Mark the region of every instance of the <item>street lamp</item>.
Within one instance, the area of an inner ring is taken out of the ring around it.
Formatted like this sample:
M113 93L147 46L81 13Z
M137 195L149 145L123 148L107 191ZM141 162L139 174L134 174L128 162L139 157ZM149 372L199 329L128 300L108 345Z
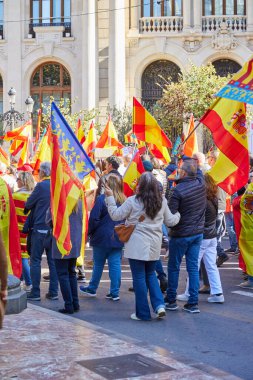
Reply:
M9 101L11 108L10 110L1 115L0 113L0 121L5 122L7 128L8 126L10 130L13 130L16 125L19 121L24 121L25 117L24 113L19 112L14 109L16 93L16 90L12 87L9 91L8 93L9 97ZM27 107L27 111L29 115L30 116L33 110L33 108L34 102L30 95L26 100L25 103Z

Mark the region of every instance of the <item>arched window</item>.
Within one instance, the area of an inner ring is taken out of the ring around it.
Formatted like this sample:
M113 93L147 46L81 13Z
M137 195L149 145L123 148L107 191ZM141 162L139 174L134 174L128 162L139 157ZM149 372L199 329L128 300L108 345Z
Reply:
M229 74L233 74L237 72L241 69L241 65L234 61L229 59L221 59L217 60L212 63L216 70L217 75L224 77L228 75Z
M71 99L71 80L70 75L66 68L62 65L58 63L51 62L43 64L37 68L32 75L31 80L31 95L34 101L34 115L36 115L36 111L40 108L42 103L45 105L49 104L50 98L52 95L56 103L60 101L61 98L67 99Z
M150 64L144 71L142 77L142 101L143 105L149 109L151 109L155 104L162 96L164 86L168 79L174 82L177 82L179 73L181 72L179 67L174 63L170 61L164 60L159 60Z
M246 15L246 0L203 0L203 15L206 16L212 16L228 15L226 16L235 15Z
M181 17L183 13L182 8L182 0L152 0L146 1L148 0L142 0L141 6L142 4L141 11L142 17L150 17L171 16L176 16Z

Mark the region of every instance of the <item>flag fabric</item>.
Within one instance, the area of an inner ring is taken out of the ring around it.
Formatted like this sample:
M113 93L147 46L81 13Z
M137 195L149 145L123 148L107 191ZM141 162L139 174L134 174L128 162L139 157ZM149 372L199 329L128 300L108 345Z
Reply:
M197 139L196 130L194 131L195 126L194 122L194 118L193 114L191 114L189 124L187 136L190 136L187 140L184 145L184 155L189 156L187 157L192 157L194 153L198 152L198 144ZM190 135L191 133L191 137Z
M240 197L235 198L233 202L233 206L234 218L236 233L240 252L239 259L239 265L241 269L249 275L253 277L253 253L252 249L253 239L253 185L251 182L247 188L245 193Z
M171 153L173 156L177 154L178 152L179 147L182 141L180 136L177 136L176 140L173 146Z
M218 186L231 195L233 194L247 183L249 174L249 160L248 143L246 123L246 109L245 104L226 99L220 98L215 101L211 107L199 121L209 128L212 133L214 142L220 151L219 157L209 173L212 177Z
M10 160L8 155L0 146L0 162L4 163L7 166L11 165L10 164Z
M122 150L123 146L118 140L117 132L116 131L110 116L109 116L107 124L97 143L96 148L110 148L114 147Z
M136 98L133 98L133 132L139 140L144 141L147 143L155 144L157 148L161 151L163 147L171 148L172 144L168 137L165 134L158 124L154 117L139 103Z
M22 269L22 264L20 242L18 226L15 208L10 188L2 178L0 178L0 229L2 236L3 242L7 253L8 271L9 274L12 274L19 278L21 277Z
M9 150L12 155L12 156L16 156L20 152L20 156L17 167L19 167L18 168L29 162L30 154L30 148L32 132L32 120L30 119L22 126L6 133L4 140L13 140L11 146L10 144Z
M52 131L51 146L52 162L50 187L51 185L51 208L53 227L53 235L56 239L57 247L63 256L67 255L70 253L72 246L71 242L69 218L80 196L84 198L82 184L72 172L67 162L63 156L61 156L61 149L58 134L57 136L58 130Z
M226 98L240 102L251 104L253 104L253 56L250 60L245 63L241 70L238 71L232 78L217 94L218 97Z
M54 102L52 102L51 109L51 124L52 134L57 135L60 152L61 156L64 158L73 174L82 182L85 176L89 174L94 169L94 165L88 156L67 122Z
M51 162L51 149L50 145L51 137L51 129L50 124L47 129L45 134L42 137L36 152L32 160L33 164L34 171L34 175L38 175L40 166L41 163L47 161Z
M42 116L42 110L40 109L39 108L38 113L37 126L35 140L34 139L34 144L33 151L36 151L37 145L39 143L40 137L41 120Z
M94 122L92 121L89 128L86 140L85 139L84 146L83 144L84 149L90 158L92 156L93 160L94 158L94 152L96 147L97 141L97 136L95 126L94 127Z
M124 139L125 143L139 144L137 143L139 142L136 137L136 136L133 132L132 130L130 131L126 134L124 135Z
M141 174L145 172L145 171L140 155L138 151L136 151L132 159L127 168L123 178L124 194L128 197L133 195L139 178L140 178Z
M76 130L76 134L77 138L82 146L85 141L85 136L83 128L81 123L81 119L79 117L77 124Z
M154 155L153 156L163 161L163 162L167 164L171 161L169 153L167 148L165 147L160 147L160 149L157 148L156 145L152 144L148 144L150 152Z
M23 228L28 216L24 214L24 212L25 204L31 193L32 192L24 191L17 191L12 194L15 207L16 214L17 218L19 233L20 237L21 257L24 258L30 258L30 257L27 250L27 234L23 232Z

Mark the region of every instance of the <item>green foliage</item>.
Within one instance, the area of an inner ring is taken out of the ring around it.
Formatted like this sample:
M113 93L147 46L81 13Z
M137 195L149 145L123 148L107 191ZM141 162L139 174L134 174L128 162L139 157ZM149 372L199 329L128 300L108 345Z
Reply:
M192 63L191 62L184 75L180 74L178 83L172 83L166 84L163 93L163 97L157 103L154 114L158 119L162 128L164 129L168 136L172 138L182 133L183 125L184 122L188 122L190 113L194 114L195 119L199 119L210 106L217 91L229 81L230 77L221 77L217 75L214 67L212 64L197 66Z
M132 109L126 106L125 105L123 109L118 109L116 106L112 108L109 108L109 105L107 109L108 112L111 116L112 121L117 132L119 141L124 144L124 135L132 129Z

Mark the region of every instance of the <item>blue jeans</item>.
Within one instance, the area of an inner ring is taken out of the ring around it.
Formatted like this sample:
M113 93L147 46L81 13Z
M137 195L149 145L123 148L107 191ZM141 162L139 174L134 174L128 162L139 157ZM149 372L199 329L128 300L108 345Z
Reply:
M236 251L238 247L236 235L234 226L233 213L231 212L226 212L225 214L226 228L228 233L230 244L231 249L234 251Z
M65 303L65 309L71 312L75 310L79 309L79 305L78 292L76 272L75 270L76 264L76 258L72 258L68 259L55 259L55 265L60 285L61 292Z
M32 282L30 274L30 270L29 259L27 258L22 258L22 277L25 282L26 287L27 286L29 286L33 283Z
M199 234L194 236L177 238L173 237L170 239L169 248L168 273L168 279L167 300L170 302L174 302L176 299L178 285L180 266L183 257L185 254L186 261L186 265L189 278L189 297L188 304L198 304L199 277L198 262L199 252L201 243L203 238L203 234Z
M164 277L166 278L166 273L164 272L162 264L161 259L160 259L156 261L156 265L155 270L157 274L157 277L159 280Z
M88 288L96 293L97 288L98 288L103 271L106 260L108 261L109 277L111 282L110 285L110 294L113 296L118 296L121 283L121 266L122 248L105 248L101 247L93 246L93 268L92 277L89 283Z
M31 249L30 266L30 270L32 282L32 290L31 294L35 297L40 297L40 292L41 270L41 265L42 255L45 249L46 253L49 270L50 277L49 288L49 294L53 296L58 296L58 281L57 274L54 261L52 258L52 253L51 246L49 250L44 248L44 242L46 234L33 230L31 240Z
M135 294L136 310L136 316L143 320L151 320L151 315L147 295L149 290L150 299L152 307L155 312L161 307L164 307L164 301L162 293L156 275L155 270L157 261L146 261L131 259L129 261L133 279L133 285Z

